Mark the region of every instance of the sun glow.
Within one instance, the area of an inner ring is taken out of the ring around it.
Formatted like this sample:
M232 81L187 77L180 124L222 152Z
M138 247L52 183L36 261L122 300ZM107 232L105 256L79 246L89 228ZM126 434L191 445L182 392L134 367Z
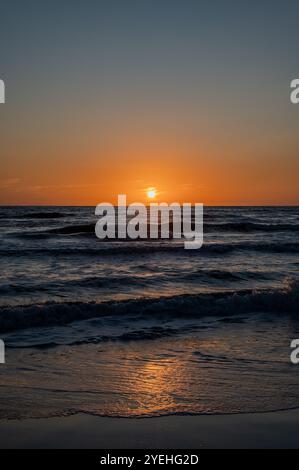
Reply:
M154 188L149 188L147 191L147 197L150 199L154 199L156 196L156 189Z

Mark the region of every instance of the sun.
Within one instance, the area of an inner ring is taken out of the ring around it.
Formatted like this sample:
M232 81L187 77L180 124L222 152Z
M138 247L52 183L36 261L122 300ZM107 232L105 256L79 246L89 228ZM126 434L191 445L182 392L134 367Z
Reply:
M156 192L155 188L149 188L147 191L147 197L150 199L154 199L156 196Z

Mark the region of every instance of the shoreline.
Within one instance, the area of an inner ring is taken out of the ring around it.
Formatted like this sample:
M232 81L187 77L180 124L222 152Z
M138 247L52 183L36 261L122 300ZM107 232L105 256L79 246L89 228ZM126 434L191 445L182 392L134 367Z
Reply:
M35 449L42 448L54 449L58 448L101 449L168 449L243 448L251 449L260 448L299 448L299 440L297 435L299 419L299 409L292 410L242 414L173 416L144 418L131 418L101 417L85 414L79 414L62 417L0 421L0 449L31 448Z

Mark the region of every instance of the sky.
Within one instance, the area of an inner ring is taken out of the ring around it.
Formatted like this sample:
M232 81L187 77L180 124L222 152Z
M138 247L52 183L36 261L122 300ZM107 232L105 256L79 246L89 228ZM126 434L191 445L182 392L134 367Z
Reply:
M0 77L6 84L6 103L0 105L0 204L59 205L95 205L102 202L117 202L117 194L126 194L129 202L145 202L147 187L157 188L157 199L167 202L198 202L210 205L299 205L299 131L299 107L290 103L290 81L299 77L299 2L267 0L238 1L208 0L106 0L54 0L50 2L1 0L0 19Z

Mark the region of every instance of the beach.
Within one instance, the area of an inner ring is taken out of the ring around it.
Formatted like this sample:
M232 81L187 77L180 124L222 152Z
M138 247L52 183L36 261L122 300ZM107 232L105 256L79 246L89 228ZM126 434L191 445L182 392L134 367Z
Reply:
M234 449L252 449L299 448L298 430L299 410L289 410L276 412L251 414L212 416L172 416L157 418L131 419L107 418L79 414L74 416L44 419L15 420L0 422L0 449L27 448L57 449L61 448L74 449L197 449L229 448Z
M205 208L205 241L201 250L185 250L181 240L100 241L94 235L95 217L91 207L2 208L0 212L1 261L0 286L0 337L5 343L5 363L0 366L0 440L2 446L44 447L162 447L296 446L296 437L293 431L298 420L298 411L276 411L297 409L299 402L299 370L290 360L292 340L298 337L299 328L298 313L298 208L235 208Z

